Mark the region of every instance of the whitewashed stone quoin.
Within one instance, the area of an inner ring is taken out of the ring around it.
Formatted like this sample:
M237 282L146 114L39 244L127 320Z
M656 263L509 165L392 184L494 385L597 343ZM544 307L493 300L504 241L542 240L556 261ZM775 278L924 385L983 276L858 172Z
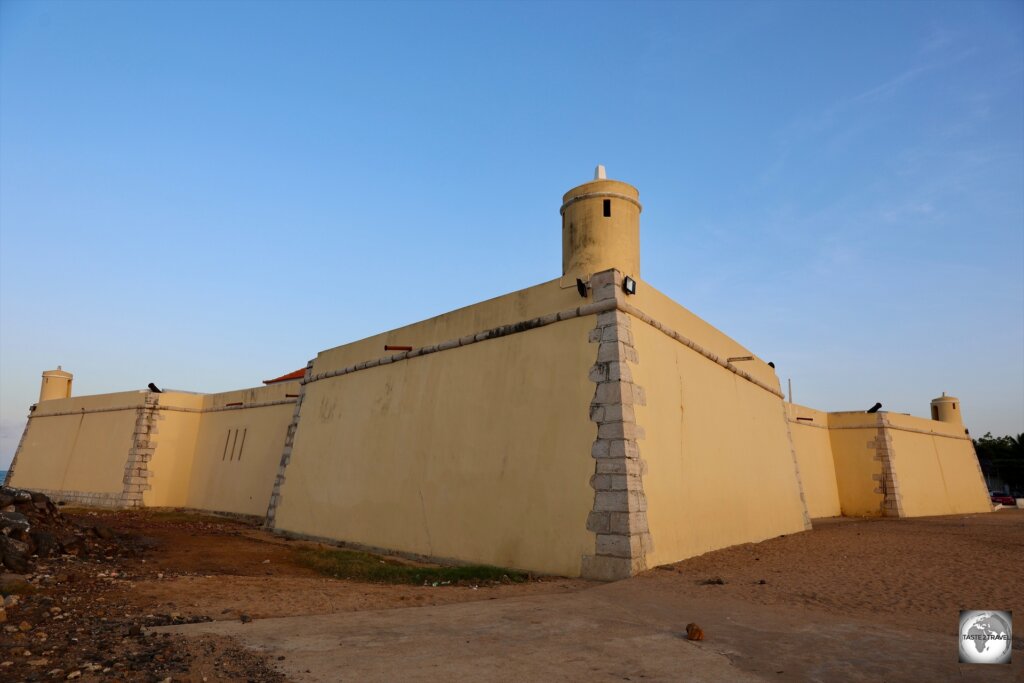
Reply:
M121 499L121 507L130 508L142 507L144 492L151 489L149 464L155 450L154 438L157 432L159 394L151 392L146 395L143 406L138 409L132 437L133 441L126 460Z
M880 484L874 492L883 494L882 509L883 516L905 518L900 489L897 476L892 464L895 457L893 442L888 423L885 418L885 413L877 413L878 428L876 437L866 445L870 448L874 448L875 452L873 459L881 463L881 473L872 476Z
M307 364L296 402L292 420L287 429L285 443L269 501L268 508L263 528L274 530L276 513L281 497L281 489L286 477L286 471L291 458L295 436L299 425L301 407L305 396L307 386L311 379L313 363L311 359Z
M593 508L587 519L587 528L596 534L595 553L582 558L583 577L604 580L627 578L647 568L646 553L652 548L647 519L647 503L643 487L643 478L646 468L638 443L644 436L643 429L636 423L635 406L645 405L644 389L634 383L631 367L639 362L632 335L629 314L613 309L596 315L597 325L590 335L590 342L598 345L597 358L588 375L597 387L590 408L590 419L597 424L597 435L592 447L595 469L591 484L595 492ZM593 302L616 301L625 295L621 289L622 275L615 270L595 274L590 281Z

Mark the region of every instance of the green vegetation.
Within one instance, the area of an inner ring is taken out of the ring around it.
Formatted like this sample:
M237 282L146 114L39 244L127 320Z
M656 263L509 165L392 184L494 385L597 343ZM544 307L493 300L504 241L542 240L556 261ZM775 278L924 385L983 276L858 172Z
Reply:
M524 582L529 579L526 573L484 565L475 565L451 567L435 566L417 566L363 552L343 549L313 548L304 548L296 551L296 559L301 564L329 576L377 583L422 585L475 584L494 582Z
M227 517L208 514L201 512L195 512L179 509L144 509L140 512L146 519L164 522L179 522L219 524L236 520Z
M1009 485L1012 491L1020 492L1024 490L1024 433L1013 436L994 437L990 432L973 442L982 468L987 475L997 477Z

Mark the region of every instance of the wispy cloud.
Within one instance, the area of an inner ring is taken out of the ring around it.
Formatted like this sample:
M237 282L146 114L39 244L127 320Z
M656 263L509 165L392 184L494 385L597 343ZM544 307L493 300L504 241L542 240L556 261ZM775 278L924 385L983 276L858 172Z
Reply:
M907 85L916 80L926 73L950 67L967 59L977 51L973 47L959 53L951 58L930 63L912 66L892 79L873 87L837 105L837 109L842 110L857 104L887 99Z
M768 182L779 176L785 169L793 148L806 144L813 139L830 150L844 149L872 126L865 118L866 108L887 102L917 81L930 74L943 71L972 57L978 50L972 46L944 56L955 43L955 34L942 28L935 28L919 49L917 59L901 72L879 83L854 94L842 97L812 114L794 121L780 133L779 152L761 175L761 182ZM819 139L823 136L828 136L824 143Z
M922 43L919 49L919 54L923 55L940 51L952 45L955 41L957 33L944 27L934 26L928 36Z

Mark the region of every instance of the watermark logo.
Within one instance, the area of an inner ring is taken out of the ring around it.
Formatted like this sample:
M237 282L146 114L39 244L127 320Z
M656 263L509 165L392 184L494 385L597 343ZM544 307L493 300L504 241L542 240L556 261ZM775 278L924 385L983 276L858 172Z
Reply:
M960 612L959 629L959 662L964 663L989 664L1008 664L1011 660L1012 632L1012 613L1008 611L995 611L965 610Z

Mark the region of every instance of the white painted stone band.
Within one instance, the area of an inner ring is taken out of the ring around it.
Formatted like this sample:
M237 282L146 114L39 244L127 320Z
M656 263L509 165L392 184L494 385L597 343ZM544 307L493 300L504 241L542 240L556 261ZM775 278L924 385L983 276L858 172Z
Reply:
M933 431L895 425L889 422L883 422L884 428L899 431L916 433L958 440L972 440L967 436L952 435ZM832 427L810 423L806 421L788 420L792 423L795 423L800 425L822 429L837 430L864 429L876 429L879 425L875 423L860 425L848 425Z
M267 407L279 405L293 404L297 402L297 398L288 398L279 400L248 404L233 406L226 406L198 409L173 406L159 406L157 410L164 410L181 412L200 413L207 413Z
M429 346L421 347L397 354L370 360L343 368L313 375L301 383L306 384L349 374L363 370L476 343L528 331L566 320L617 310L635 317L740 377L780 398L785 398L780 391L759 380L691 340L652 318L638 308L630 304L611 299L499 327Z
M173 406L156 406L154 410L163 411L170 411L194 413L205 413L256 408L295 403L297 399L292 398L280 400L234 406L215 407L202 409ZM63 416L134 410L146 407L141 405L129 405L104 408L84 409L76 411L65 411L42 414L30 414L29 419Z
M618 309L635 317L680 343L695 351L724 368L776 396L780 398L784 398L783 394L778 390L759 380L691 340L652 318L631 303L620 302Z
M343 368L317 374L303 380L303 385L375 367L465 346L484 341L528 331L566 320L593 315L616 309L616 301L610 300L583 305L577 308L550 314L468 335L434 345L421 347L408 351L367 361Z

